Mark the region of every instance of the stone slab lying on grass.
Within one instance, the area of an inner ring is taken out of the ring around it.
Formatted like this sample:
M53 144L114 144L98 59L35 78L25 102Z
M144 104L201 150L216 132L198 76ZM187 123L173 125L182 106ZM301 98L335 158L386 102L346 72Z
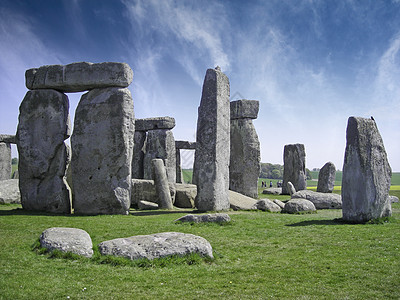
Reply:
M281 212L282 208L278 205L276 204L272 201L268 199L262 199L256 202L258 203L255 204L255 208L259 210L271 212Z
M341 209L342 207L342 203L341 196L337 194L324 193L316 192L309 190L301 190L292 195L292 199L303 198L301 199L306 199L310 201L314 204L316 209Z
M19 188L19 180L17 179L11 179L7 180L1 180L0 183L0 204L8 204L13 203L17 204L21 203L21 200Z
M51 251L54 250L58 250L62 252L69 252L90 258L93 254L92 241L88 233L82 229L72 228L55 227L44 230L40 237L40 243L41 247L45 248Z
M314 205L311 201L304 199L290 199L285 205L282 211L282 213L294 213L307 212L311 212L316 211L316 209Z
M229 194L228 192L230 204L230 208L234 210L255 210L254 206L257 202L257 200L239 193L229 190Z
M173 255L178 255L182 256L194 253L213 258L212 248L209 242L205 239L199 236L189 234L174 232L165 232L151 235L142 235L125 238L120 238L103 242L99 244L99 250L102 255L111 255L123 257L133 260L138 259L147 259L151 260L156 258L160 258Z
M266 188L268 189L264 189L262 193L264 194L268 194L279 195L282 193L282 188Z
M282 209L284 208L285 204L285 203L277 199L273 199L275 200L271 200L276 204Z
M160 207L156 203L142 200L138 202L138 209L141 210L156 210Z
M189 214L178 219L174 221L177 222L185 222L204 223L209 222L222 223L226 223L231 221L231 219L228 214L222 213L214 213L216 214L197 215Z

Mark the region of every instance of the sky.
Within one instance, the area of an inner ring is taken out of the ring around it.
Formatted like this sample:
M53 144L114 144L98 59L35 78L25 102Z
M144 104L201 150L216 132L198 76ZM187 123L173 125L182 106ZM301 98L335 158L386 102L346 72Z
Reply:
M347 121L350 116L374 117L383 140L392 170L400 173L400 0L337 0L333 1L311 0L228 1L216 0L181 1L163 0L35 0L0 0L0 134L15 134L18 122L19 106L27 91L25 84L25 70L47 65L86 61L95 63L108 61L129 63L134 73L134 79L129 88L132 94L136 118L170 116L175 118L176 126L173 131L176 140L195 141L198 107L200 103L203 81L207 69L218 66L230 78L230 100L248 99L261 101L258 118L254 122L260 141L262 162L283 164L283 149L286 144L305 144L307 169L320 168L328 161L332 161L338 170L343 168ZM69 94L71 121L82 93ZM183 167L190 167L191 160L187 152L182 159ZM14 146L13 156L17 155Z

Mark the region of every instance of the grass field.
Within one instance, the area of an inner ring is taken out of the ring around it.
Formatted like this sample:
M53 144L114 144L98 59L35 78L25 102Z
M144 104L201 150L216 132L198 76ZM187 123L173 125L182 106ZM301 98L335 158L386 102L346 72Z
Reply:
M393 217L389 223L357 225L344 224L334 220L341 217L341 210L320 210L317 214L301 215L291 215L261 212L229 212L233 224L222 226L214 224L204 225L175 224L174 220L184 215L187 211L132 212L127 216L62 216L24 212L16 205L0 205L0 283L0 299L7 299L221 299L264 299L268 298L289 299L400 299L400 204L393 204ZM142 268L138 267L103 264L87 259L51 259L44 255L39 255L30 249L44 229L55 226L82 228L90 234L95 245L107 239L160 232L173 231L196 234L206 238L212 245L216 259L210 263L201 261L192 265L184 264Z

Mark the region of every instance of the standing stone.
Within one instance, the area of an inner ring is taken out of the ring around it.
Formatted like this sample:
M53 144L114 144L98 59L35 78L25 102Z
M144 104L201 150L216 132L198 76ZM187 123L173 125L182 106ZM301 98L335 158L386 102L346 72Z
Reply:
M172 183L176 183L176 155L175 142L173 134L171 130L167 129L159 129L155 130L149 130L147 134L146 147L146 152L144 156L144 179L154 179L152 171L152 165L151 161L156 158L163 159L167 173L168 181Z
M287 184L290 180L294 186L296 191L302 190L306 189L307 185L306 181L305 158L305 148L303 144L290 144L284 146L284 168L282 190L282 194L289 195L289 192Z
M343 219L347 221L359 223L374 219L391 215L391 205L388 195L390 187L392 171L388 162L384 144L374 120L357 117L350 117L348 121L346 136L346 148L343 168L342 189L342 205Z
M336 172L336 168L335 165L331 162L327 162L320 170L318 178L317 192L328 193L332 193L334 186Z
M11 146L9 143L0 142L0 180L6 180L10 179L11 175L12 167Z
M140 131L135 131L134 138L133 156L132 161L132 178L139 179L143 179L144 177L144 159L146 143L146 132Z
M69 104L68 97L64 94L54 90L38 90L34 91L28 91L20 106L19 122L17 132L17 144L19 156L19 183L22 207L28 210L43 211L55 213L71 213L71 208L70 191L65 179L67 165L70 159L70 154L64 140L68 138L70 134L69 112L68 114Z
M253 124L252 119L257 118L259 102L255 100L238 100L230 103L231 117L230 126L230 155L229 178L229 189L235 191L253 198L258 198L258 180L260 172L260 145L257 133Z
M180 149L176 148L176 183L183 183L183 176L182 172L181 163Z
M154 181L158 198L158 203L160 208L169 209L173 209L173 206L170 193L170 190L167 177L166 171L163 160L161 159L153 159L152 162L153 169L154 175Z
M105 88L92 90L82 96L77 108L75 116L74 130L71 141L73 151L72 162L72 176L74 191L74 205L75 213L92 215L97 214L128 214L130 206L131 182L131 170L134 130L134 114L133 103L130 91L126 88Z
M198 111L198 116L195 159L194 174L197 187L196 206L200 211L211 211L228 210L230 206L228 193L229 187L230 134L230 109L229 98L230 94L228 77L217 68L215 69L208 69L204 81L201 102Z

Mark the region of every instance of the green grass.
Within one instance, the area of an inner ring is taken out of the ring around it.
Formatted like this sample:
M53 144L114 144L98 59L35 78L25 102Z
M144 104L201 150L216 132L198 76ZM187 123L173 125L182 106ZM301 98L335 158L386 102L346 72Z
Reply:
M186 183L192 183L193 170L191 169L183 169L182 172L183 178L183 182Z
M393 204L393 217L389 223L357 225L345 224L335 220L341 217L341 210L324 210L310 215L293 215L259 212L229 212L233 222L228 226L191 224L177 224L173 221L190 211L156 211L142 212L134 211L128 216L66 216L24 212L15 205L0 206L0 299L68 299L98 299L185 299L264 299L268 298L291 299L400 299L400 204ZM195 263L173 261L169 263L137 265L110 260L108 258L82 259L44 255L40 255L31 249L44 229L56 226L83 228L90 234L95 245L105 240L133 235L172 231L196 234L206 238L212 245L216 259L212 261L193 259Z

